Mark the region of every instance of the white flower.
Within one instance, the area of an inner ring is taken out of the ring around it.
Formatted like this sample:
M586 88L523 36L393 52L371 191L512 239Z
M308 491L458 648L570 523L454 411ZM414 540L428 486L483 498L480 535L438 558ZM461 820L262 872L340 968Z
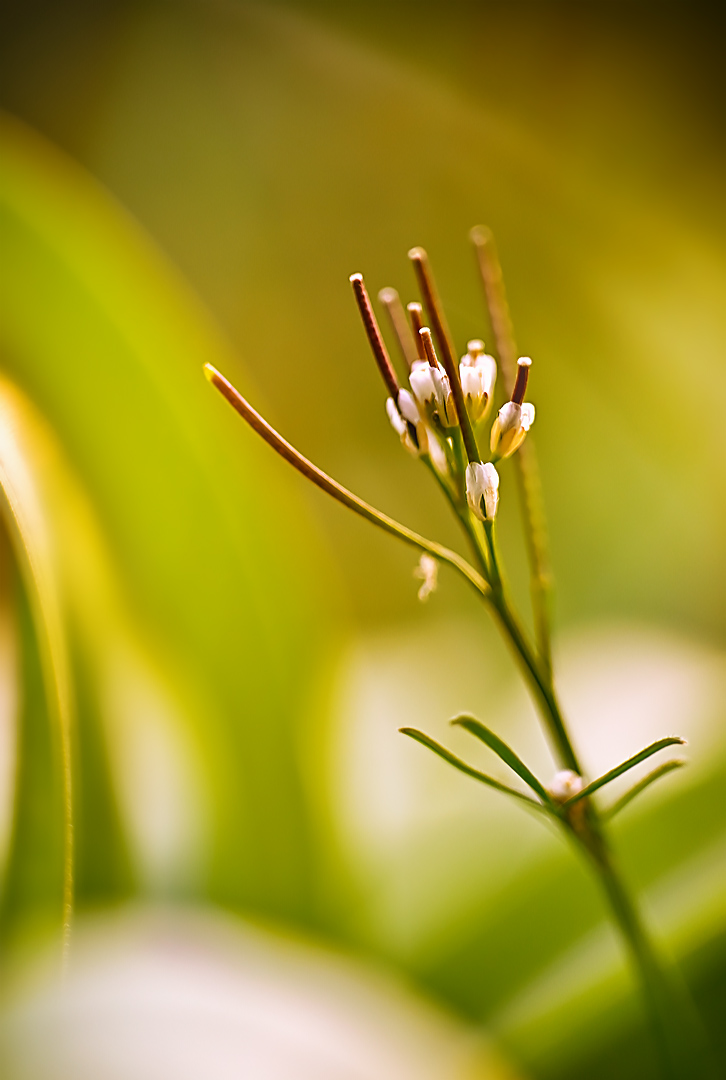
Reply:
M422 583L418 591L418 599L423 602L427 600L429 595L436 589L438 576L438 562L431 556L426 553L422 554L418 565L414 571L414 577L421 579Z
M473 513L482 521L492 521L496 516L499 498L498 490L499 484L499 476L493 464L475 462L468 465L466 471L466 490L468 503Z
M413 365L409 378L412 391L421 411L434 426L438 424L445 428L455 427L458 421L448 378L443 368L438 364L434 367L426 361L419 361Z
M555 774L549 788L549 792L554 800L561 803L582 791L585 785L583 778L572 770L561 770Z
M498 458L510 457L521 445L534 420L535 413L534 406L524 402L532 360L528 357L520 357L517 362L516 380L510 400L501 409L492 427L490 440L491 452Z
M506 458L512 455L522 443L534 420L535 412L534 406L529 403L518 404L513 401L508 401L501 409L492 427L490 442L491 452L501 458Z
M494 385L496 378L496 363L493 357L483 352L484 346L480 340L473 340L468 343L468 353L461 359L459 370L462 389L472 423L476 423L484 418L491 404Z

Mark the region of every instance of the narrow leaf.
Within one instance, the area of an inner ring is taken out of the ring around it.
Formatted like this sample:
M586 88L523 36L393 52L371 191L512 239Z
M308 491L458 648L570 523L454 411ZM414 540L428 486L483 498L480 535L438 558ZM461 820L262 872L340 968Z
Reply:
M535 792L545 803L551 803L551 798L543 785L510 747L493 732L478 720L470 716L463 715L451 721L451 723L462 727L484 743Z
M604 775L588 784L584 789L566 801L563 805L568 806L586 797L665 747L685 744L685 740L679 737L667 737L655 742L624 762L614 768Z
M462 772L497 790L512 796L538 809L545 809L542 805L527 795L514 789L479 771L468 765L427 735L416 729L406 727L398 730L431 750L450 764Z
M685 759L674 759L660 766L651 772L627 791L614 803L602 813L603 820L609 820L618 813L644 790L657 780L671 772L687 764Z

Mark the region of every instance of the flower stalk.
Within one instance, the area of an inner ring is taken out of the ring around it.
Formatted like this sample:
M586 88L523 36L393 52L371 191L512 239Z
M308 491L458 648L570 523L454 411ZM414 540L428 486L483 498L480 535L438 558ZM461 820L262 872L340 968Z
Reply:
M407 727L400 730L467 775L553 819L585 855L594 870L639 978L665 1078L704 1076L693 1025L686 1017L689 1010L647 933L640 914L613 860L603 822L624 808L647 787L684 763L679 759L663 763L607 809L601 811L594 796L610 782L662 750L684 742L674 735L657 741L588 783L585 777L559 705L552 671L549 616L550 578L535 460L525 438L534 420L534 406L525 401L532 361L517 356L499 263L487 230L472 231L508 399L494 420L488 441L492 458L483 462L475 430L490 409L497 363L484 352L484 343L474 339L459 364L426 252L418 246L409 252L423 301L407 304L410 326L396 290L386 289L378 295L388 312L407 370L409 389L400 385L378 326L362 275L354 274L350 279L368 341L387 392L386 406L389 418L403 445L431 472L462 528L472 552L473 562L387 516L335 481L284 440L215 368L205 365L207 378L256 432L301 474L345 507L421 552L419 599L426 600L436 587L438 563L449 564L487 605L525 678L547 733L559 770L549 786L540 781L502 740L472 716L453 720L487 745L530 789L526 794L473 768L422 732ZM531 640L511 602L497 544L496 520L500 497L500 479L496 464L513 457L517 468L530 569L536 645ZM424 310L432 329L422 322Z
M521 448L515 459L515 467L530 570L530 587L538 648L545 664L552 669L550 615L552 585L542 493L534 447L530 444ZM512 397L516 378L517 349L501 267L491 231L485 227L477 225L470 233L484 290L486 304L506 392Z

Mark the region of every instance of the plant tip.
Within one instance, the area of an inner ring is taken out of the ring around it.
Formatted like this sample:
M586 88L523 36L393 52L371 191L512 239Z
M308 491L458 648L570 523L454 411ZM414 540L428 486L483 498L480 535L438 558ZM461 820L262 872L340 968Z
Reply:
M487 226L479 225L472 228L469 233L469 237L474 244L479 245L484 245L492 240L492 232Z

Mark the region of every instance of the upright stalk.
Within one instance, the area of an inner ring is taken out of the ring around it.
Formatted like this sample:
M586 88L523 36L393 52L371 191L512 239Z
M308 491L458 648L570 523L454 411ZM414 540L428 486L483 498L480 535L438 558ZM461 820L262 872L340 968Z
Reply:
M546 667L551 670L551 603L552 577L550 569L539 472L534 448L531 443L521 446L515 457L514 466L517 479L530 572L530 587L536 639L539 652ZM505 388L510 397L514 386L517 362L517 350L501 268L492 236L488 229L479 226L471 230L470 236L475 248L489 316Z
M637 906L614 862L599 814L593 802L586 798L577 813L563 814L561 821L579 848L584 851L593 869L636 972L664 1078L678 1080L707 1074L708 1066L698 1060L699 1031L681 1032L684 1020L678 997L655 947L646 930ZM494 523L488 521L484 526L487 549L486 556L467 509L455 507L475 551L480 565L489 567L490 594L485 598L527 679L561 765L581 776L582 771L557 700L551 669L543 665L533 650L509 602L497 554Z

